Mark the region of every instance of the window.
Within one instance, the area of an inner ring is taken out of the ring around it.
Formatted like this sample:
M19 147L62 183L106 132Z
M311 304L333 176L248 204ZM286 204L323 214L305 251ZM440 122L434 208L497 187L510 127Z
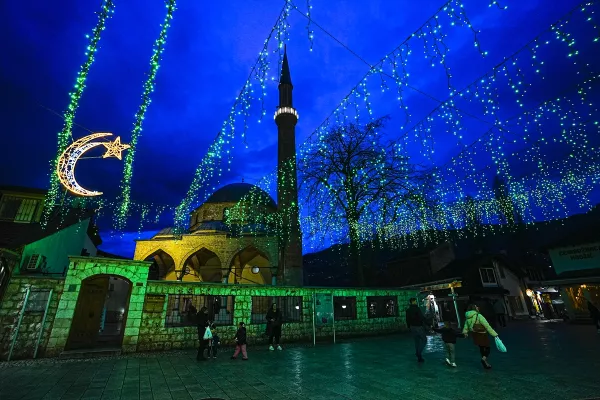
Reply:
M398 317L397 298L393 296L371 296L367 297L368 317L371 318L379 318Z
M15 197L9 196L3 196L0 203L0 218L3 219L14 220L19 208L22 200Z
M50 290L42 290L34 291L32 290L29 295L26 307L26 312L39 312L43 313L49 300Z
M280 297L258 296L252 296L252 305L251 324L261 324L266 323L266 315L273 303L276 303L282 314L282 318L283 322L302 322L302 296Z
M335 320L339 321L344 320L357 320L356 301L356 297L334 297L333 301L334 303L334 316Z
M23 199L12 196L3 196L0 205L0 219L11 220L17 222L33 222L37 210L40 203L40 201L35 199Z
M479 269L482 283L484 287L489 286L498 286L494 270L493 268L481 268Z
M215 296L193 295L169 295L168 299L166 321L165 327L172 327L195 326L197 321L196 314L202 307L207 307L209 311L208 315L210 320L217 326L224 326L233 325L234 296Z

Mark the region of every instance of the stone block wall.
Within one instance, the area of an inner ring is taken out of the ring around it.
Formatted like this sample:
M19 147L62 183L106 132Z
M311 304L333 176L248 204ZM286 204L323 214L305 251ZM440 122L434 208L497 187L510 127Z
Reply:
M36 344L40 332L46 304L48 291L52 290L48 311L44 324L37 357L45 357L45 350L52 330L60 299L63 293L64 279L30 276L21 276L17 275L12 278L7 288L3 301L0 305L0 360L7 360L12 340L16 333L17 337L11 359L33 358ZM25 299L28 288L30 292L21 324L18 333L16 331L20 314L25 305Z
M240 286L183 282L147 281L146 302L159 302L159 307L155 306L152 312L143 311L138 341L138 351L148 351L193 348L197 347L197 329L193 327L166 327L168 297L175 295L199 295L234 296L233 323L229 326L219 326L217 330L223 344L232 346L238 324L242 321L246 323L249 345L267 343L264 335L266 324L251 324L252 298L257 296L276 297L302 297L302 322L284 323L282 330L282 342L313 342L313 293L329 293L336 297L356 297L356 320L337 321L335 325L336 338L375 335L383 333L398 332L406 329L404 310L410 297L416 297L417 291L395 290L316 288L297 288L265 286ZM367 301L368 296L392 296L397 299L398 317L376 318L368 318ZM316 327L316 337L333 341L333 326Z
M150 263L128 260L87 257L70 257L70 263L64 283L64 292L60 299L52 331L46 349L46 356L57 356L64 351L67 342L76 305L83 280L98 275L107 275L116 276L127 279L132 285L132 289L129 304L122 348L124 352L131 352L136 351L140 324L142 317L142 309L146 288L149 267Z

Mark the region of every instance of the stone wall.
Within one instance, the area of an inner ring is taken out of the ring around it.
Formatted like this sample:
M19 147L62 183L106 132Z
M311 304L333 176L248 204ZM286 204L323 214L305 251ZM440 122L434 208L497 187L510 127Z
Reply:
M313 293L330 293L334 296L347 297L356 297L356 319L335 322L336 338L375 335L406 330L404 310L410 297L416 297L417 291L320 288L304 288L241 286L210 284L202 284L186 282L148 281L146 293L146 303L141 322L138 341L138 351L181 349L197 347L197 329L193 327L166 327L168 297L175 295L199 295L234 296L233 323L229 326L221 326L216 329L224 345L234 345L233 341L238 324L242 321L246 323L250 345L266 343L264 335L266 324L251 324L252 298L256 296L288 297L293 296L302 297L302 321L283 324L282 332L282 342L313 342ZM368 296L393 296L397 299L398 317L369 318L367 312L367 300ZM333 326L317 327L316 334L318 339L333 340Z
M336 338L373 335L405 330L404 310L409 298L417 295L415 291L395 290L308 288L214 284L195 282L161 281L147 281L149 262L89 257L70 257L70 263L65 280L41 277L15 276L11 279L0 308L0 359L6 359L27 289L36 292L53 290L48 313L39 347L38 357L58 356L65 350L82 283L85 279L100 275L118 276L131 282L132 288L126 319L122 350L126 352L197 348L197 330L194 326L182 327L166 327L168 296L187 295L233 296L232 318L229 325L219 327L217 331L225 345L232 345L238 323L244 321L247 325L249 345L265 343L265 323L251 323L253 298L257 296L272 297L300 297L302 302L300 322L284 323L282 343L297 342L311 343L313 336L313 295L320 293L356 298L356 319L335 322ZM37 294L31 297L33 307L25 312L12 358L32 358L46 302ZM385 318L368 318L367 296L391 296L395 298L398 316ZM319 340L332 341L333 331L332 326L317 328L316 334ZM231 304L226 307L231 311Z
M12 339L16 333L19 317L24 305L26 294L29 288L28 301L18 333L11 359L33 358L36 344L40 331L49 291L53 290L39 346L37 357L45 357L45 351L53 325L59 302L63 291L64 279L30 276L13 276L7 288L3 301L0 305L0 360L7 360Z

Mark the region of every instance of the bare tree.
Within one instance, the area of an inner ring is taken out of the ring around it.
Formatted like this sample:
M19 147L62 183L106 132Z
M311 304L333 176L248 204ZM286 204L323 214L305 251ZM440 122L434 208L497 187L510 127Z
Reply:
M361 235L368 231L374 233L386 225L393 224L407 208L424 209L427 205L427 194L430 188L430 174L422 167L409 163L409 157L400 153L399 147L390 141L384 141L381 130L389 118L386 116L363 125L353 123L333 128L320 143L304 154L299 162L300 186L311 219L319 221L319 229L324 230L333 228L327 224L341 224L347 231L350 248L350 261L354 268L356 284L363 286L365 282L363 267L360 261L360 251Z

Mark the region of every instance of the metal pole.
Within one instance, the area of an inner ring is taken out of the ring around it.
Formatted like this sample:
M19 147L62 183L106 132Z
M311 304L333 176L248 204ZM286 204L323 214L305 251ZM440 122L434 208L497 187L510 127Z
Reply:
M335 345L336 343L336 338L335 321L335 311L334 312L332 315L333 327L333 341ZM331 297L332 307L333 305L333 295L332 293ZM334 307L334 311L335 309Z
M312 318L313 332L313 346L316 346L316 327L315 323L316 305L316 293L313 293L313 314Z
M11 344L7 360L8 362L11 359L14 347L15 346L19 331L28 301L29 295L31 290L28 286L26 293L23 305L21 311L13 338Z
M47 314L51 300L53 292L53 289L50 289L47 302L44 313L39 334L37 339L34 353L33 357L34 359L36 358L40 342L43 334L45 322L46 320Z
M453 303L455 308L455 312L457 317L458 328L462 327L461 326L461 321L457 305L457 301L456 300L457 295L458 294L454 293L454 288L452 287L450 287L451 291L451 295L453 299Z

